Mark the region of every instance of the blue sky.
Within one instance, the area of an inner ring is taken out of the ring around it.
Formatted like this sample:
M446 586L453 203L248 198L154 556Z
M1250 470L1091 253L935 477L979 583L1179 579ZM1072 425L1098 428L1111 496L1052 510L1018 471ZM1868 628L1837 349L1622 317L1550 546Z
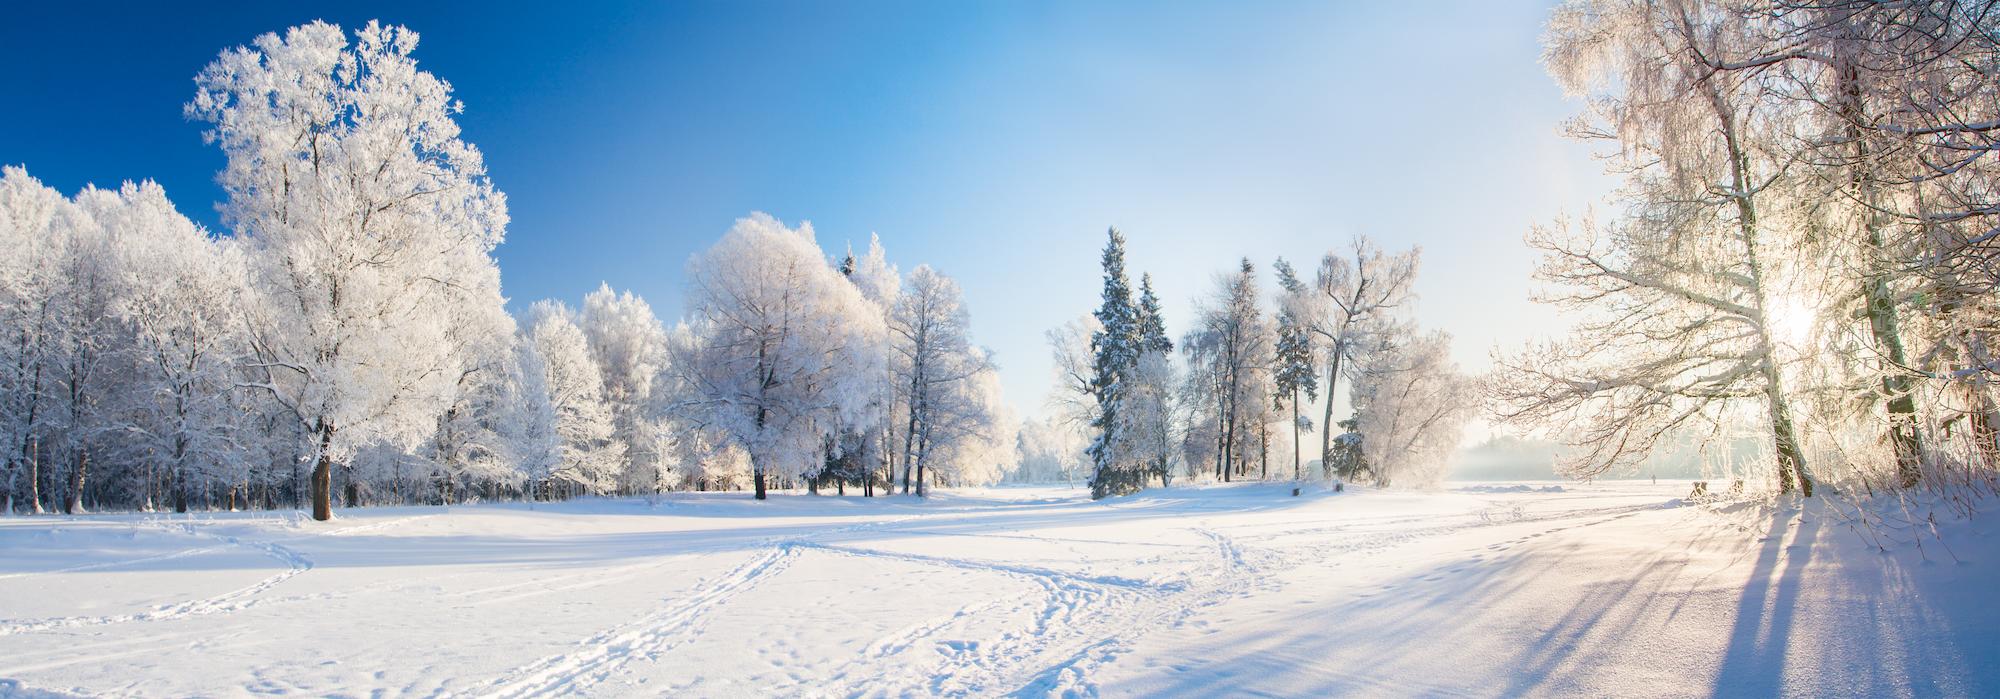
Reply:
M830 252L877 234L904 270L927 261L965 286L978 341L997 350L1008 394L1026 414L1038 413L1051 378L1042 332L1090 310L1098 297L1097 252L1109 224L1127 231L1133 270L1153 272L1178 336L1193 297L1246 254L1263 269L1280 254L1309 270L1323 251L1363 232L1390 246L1424 247L1419 322L1455 333L1455 353L1468 370L1485 369L1489 350L1553 331L1553 315L1526 302L1532 256L1520 242L1529 224L1587 206L1611 186L1585 146L1562 139L1557 126L1575 111L1536 62L1546 1L1453 3L1124 3L918 2L446 4L150 3L112 9L53 3L11 7L0 37L0 115L0 158L65 191L147 177L161 182L183 211L215 228L219 155L180 114L196 73L222 49L317 17L351 27L376 17L421 32L420 64L453 84L464 103L463 135L484 150L495 183L508 194L514 222L497 254L514 307L548 296L574 302L602 281L643 294L669 322L679 315L684 262L750 210L813 223Z

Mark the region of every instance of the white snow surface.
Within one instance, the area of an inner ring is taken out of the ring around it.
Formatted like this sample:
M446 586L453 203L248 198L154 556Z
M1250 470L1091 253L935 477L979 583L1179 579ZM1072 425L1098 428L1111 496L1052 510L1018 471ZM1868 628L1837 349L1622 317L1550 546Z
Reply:
M761 504L735 492L554 504L346 510L325 524L274 513L0 518L0 695L847 696L1330 696L2000 695L2000 605L1992 605L2000 548L1981 520L1941 522L1923 544L1880 548L1824 503L1723 507L1682 505L1687 482L1571 484L1562 489L1463 488L1437 493L1311 489L1293 498L1288 484L1172 488L1098 503L1067 487L941 491L927 501L779 494Z

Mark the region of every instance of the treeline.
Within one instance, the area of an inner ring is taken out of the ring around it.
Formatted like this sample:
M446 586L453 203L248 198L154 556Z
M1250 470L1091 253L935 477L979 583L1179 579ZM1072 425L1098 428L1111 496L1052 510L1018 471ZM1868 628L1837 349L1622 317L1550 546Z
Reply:
M1627 469L1667 439L1694 434L1720 446L1747 432L1764 444L1764 457L1739 467L1777 490L1811 493L1826 481L1852 492L1970 485L1991 493L2000 464L2000 416L1992 342L2000 327L2000 218L2000 39L1995 2L1840 0L1574 0L1558 8L1548 26L1544 62L1563 87L1589 104L1569 129L1577 137L1607 142L1612 170L1625 178L1612 217L1561 221L1534 230L1528 242L1542 251L1542 298L1579 318L1573 336L1502 355L1493 388L1498 418L1563 440L1562 467L1580 477Z
M1477 386L1450 361L1448 334L1420 330L1412 320L1418 251L1389 254L1362 237L1348 249L1327 252L1310 280L1281 258L1272 265L1272 294L1248 257L1215 279L1213 290L1197 299L1192 327L1176 342L1170 339L1149 275L1142 275L1135 295L1125 268L1125 237L1113 228L1101 259L1104 283L1098 310L1049 333L1059 381L1052 418L1022 428L1022 476L1068 480L1087 474L1095 497L1134 492L1155 479L1164 487L1176 476L1225 482L1248 478L1357 478L1381 484L1432 485L1441 480L1468 421L1478 408ZM1336 423L1334 395L1345 385L1351 412Z
M0 487L7 511L310 506L324 520L335 503L451 503L473 498L542 498L684 489L857 486L869 494L895 483L920 494L928 483L989 483L1014 459L1015 437L989 353L971 343L968 314L955 281L926 266L902 276L876 243L865 255L832 259L820 249L808 224L791 229L760 213L741 220L718 243L689 260L686 317L669 329L640 297L600 287L576 310L552 301L534 304L522 323L507 313L492 252L508 222L505 196L489 181L480 151L460 138L450 88L415 62L416 33L372 23L352 33L318 21L224 52L200 74L186 111L225 154L223 215L233 234L221 237L191 223L152 182L62 196L13 166L0 179L0 375Z

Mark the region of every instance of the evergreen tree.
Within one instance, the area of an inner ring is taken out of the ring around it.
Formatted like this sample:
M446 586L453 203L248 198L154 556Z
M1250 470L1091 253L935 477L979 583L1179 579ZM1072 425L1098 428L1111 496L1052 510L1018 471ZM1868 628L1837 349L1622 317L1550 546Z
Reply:
M1167 336L1159 301L1152 288L1150 274L1143 274L1135 324L1139 351L1131 389L1126 392L1124 418L1133 447L1132 455L1143 464L1148 476L1159 478L1163 487L1170 482L1170 465L1175 449L1173 399L1175 378L1171 358L1174 344Z
M1139 319L1125 271L1123 235L1114 227L1108 230L1108 242L1101 257L1105 278L1101 304L1094 314L1101 327L1092 337L1094 360L1091 387L1099 409L1091 425L1098 434L1089 449L1094 468L1091 485L1093 498L1130 493L1143 486L1144 471L1130 467L1123 458L1125 437L1121 429L1120 408L1137 365L1140 346Z
M1140 352L1170 353L1175 347L1167 335L1158 299L1152 288L1150 274L1142 274L1141 292L1136 313L1136 328Z
M1300 415L1299 408L1302 393L1306 402L1317 400L1316 366L1310 330L1298 310L1296 300L1306 295L1306 288L1288 262L1280 258L1274 265L1280 286L1284 293L1278 312L1274 354L1273 380L1275 385L1274 407L1278 409L1291 408L1294 437L1294 479L1301 478L1302 460L1300 450L1302 432L1312 430L1310 419Z

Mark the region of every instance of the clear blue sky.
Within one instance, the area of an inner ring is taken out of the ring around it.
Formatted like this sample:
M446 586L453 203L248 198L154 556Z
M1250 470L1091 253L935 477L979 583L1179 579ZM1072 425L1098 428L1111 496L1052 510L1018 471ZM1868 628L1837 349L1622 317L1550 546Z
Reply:
M1279 254L1310 270L1321 252L1362 231L1392 246L1423 245L1420 321L1456 334L1456 354L1469 370L1485 369L1488 350L1550 331L1552 315L1526 302L1531 256L1519 241L1530 224L1587 205L1609 187L1587 148L1560 138L1557 125L1575 111L1536 62L1546 1L1426 3L1044 3L1020 2L580 3L243 3L23 4L8 8L0 45L0 158L65 191L151 177L189 214L215 228L219 155L181 115L196 73L222 49L317 17L352 28L374 17L421 32L420 65L451 82L466 106L463 135L484 150L495 183L508 194L514 222L497 254L514 307L549 296L574 302L601 281L643 294L670 324L679 314L684 261L748 211L764 210L789 222L812 220L829 251L877 232L905 270L925 261L962 280L980 342L998 351L1008 394L1026 414L1038 413L1050 379L1042 331L1089 311L1098 298L1097 252L1108 224L1128 232L1133 270L1154 273L1176 335L1183 331L1191 299L1244 254L1264 268Z

